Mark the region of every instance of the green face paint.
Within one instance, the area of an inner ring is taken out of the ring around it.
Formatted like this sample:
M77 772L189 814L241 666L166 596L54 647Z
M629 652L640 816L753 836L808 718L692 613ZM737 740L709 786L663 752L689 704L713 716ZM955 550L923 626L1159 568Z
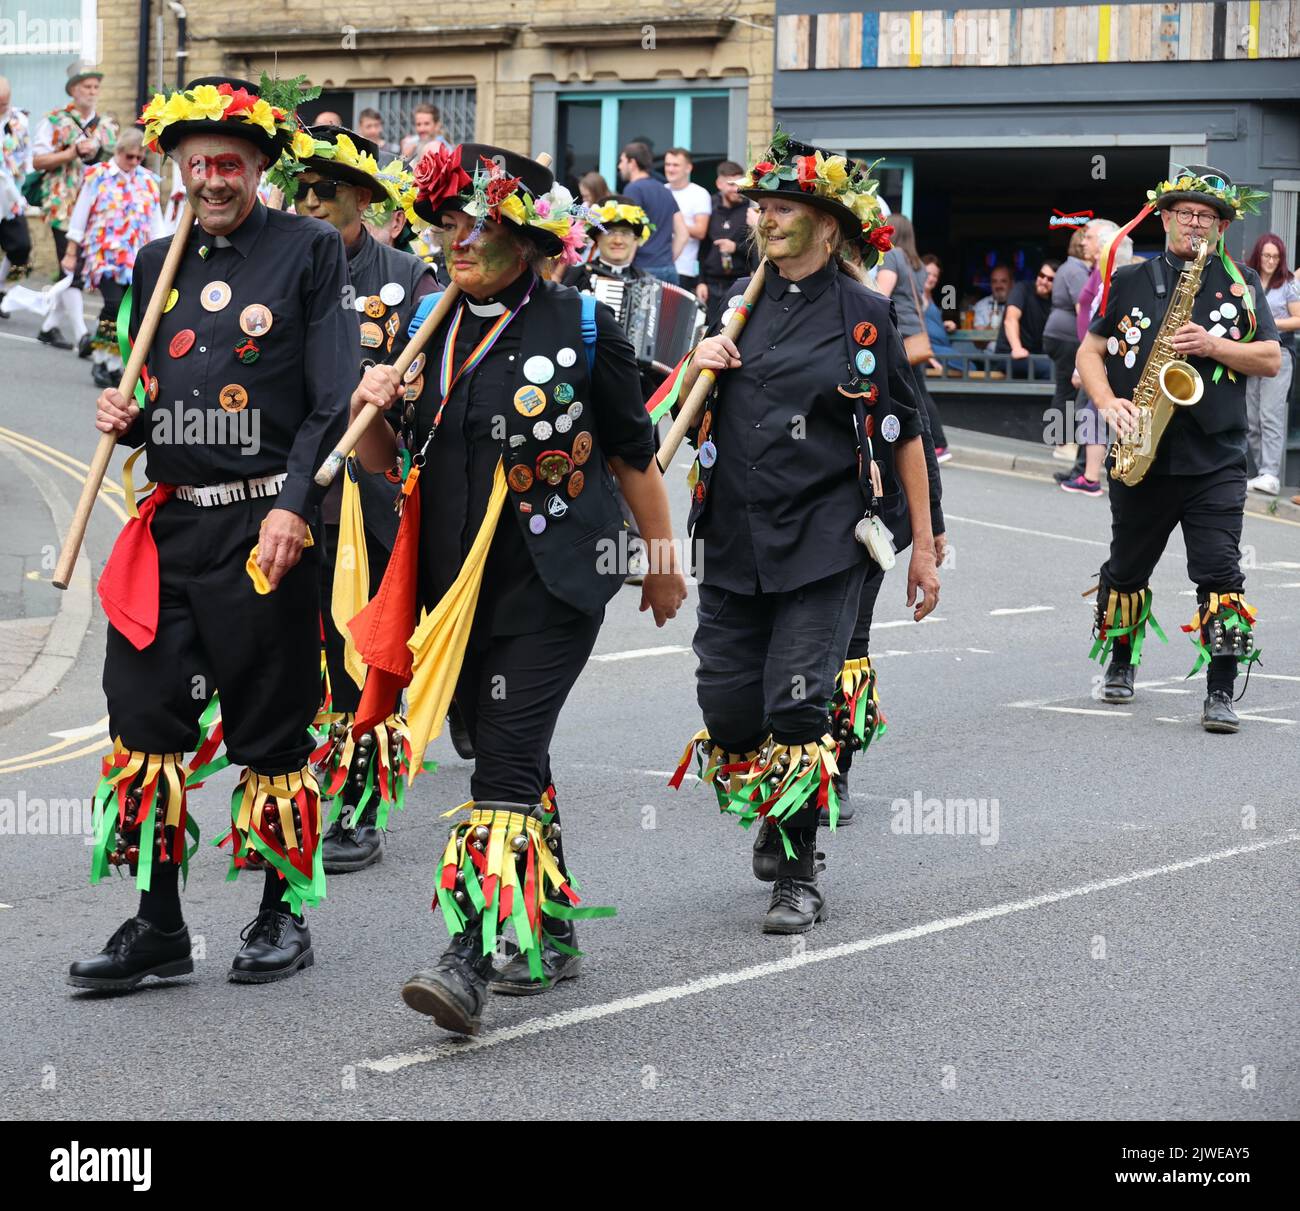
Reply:
M782 258L795 258L801 256L813 246L816 234L814 221L811 215L799 215L793 219L783 233L785 238L774 251Z

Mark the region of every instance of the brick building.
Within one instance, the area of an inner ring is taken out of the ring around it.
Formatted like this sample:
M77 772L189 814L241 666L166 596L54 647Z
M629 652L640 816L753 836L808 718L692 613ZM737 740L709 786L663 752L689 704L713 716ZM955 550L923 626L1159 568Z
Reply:
M185 0L183 27L168 0L97 0L103 35L100 62L106 73L102 109L118 115L130 114L138 102L140 50L147 36L147 88L220 71L256 78L263 69L286 76L304 73L326 91L303 115L329 108L351 123L365 106L384 114L386 137L394 140L411 130L410 111L422 100L440 106L448 140L476 139L534 153L549 152L568 181L594 167L614 185L618 147L633 136L651 140L657 157L676 144L698 152L697 179L711 186L713 165L722 158L744 159L748 147L763 147L771 131L774 0L735 0L687 5L680 0L653 0L634 6L598 0L579 8L557 0L488 0L441 11L446 20L434 22L424 13L399 14L391 4L370 0L239 0Z

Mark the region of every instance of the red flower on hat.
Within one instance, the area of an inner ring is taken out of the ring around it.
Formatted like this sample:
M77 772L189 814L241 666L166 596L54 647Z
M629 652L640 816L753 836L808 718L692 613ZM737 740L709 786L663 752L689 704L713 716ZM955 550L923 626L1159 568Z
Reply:
M253 108L258 98L251 94L245 88L234 89L231 85L223 83L217 86L218 93L231 97L232 101L225 111L228 115L236 114Z
M813 189L817 174L817 168L815 156L797 156L795 160L797 171L797 179L801 189L808 191Z
M486 199L489 207L495 211L507 197L514 193L521 183L521 177L498 176L489 181L486 188Z
M871 232L867 238L869 243L882 253L887 252L892 249L892 239L895 230L892 226L884 225Z
M773 163L769 161L764 161L755 165L752 171L755 178L759 178L773 172L775 167Z
M447 199L455 196L472 183L470 177L461 166L461 148L448 149L445 145L439 144L426 150L425 154L415 163L412 170L417 187L419 200L435 207Z

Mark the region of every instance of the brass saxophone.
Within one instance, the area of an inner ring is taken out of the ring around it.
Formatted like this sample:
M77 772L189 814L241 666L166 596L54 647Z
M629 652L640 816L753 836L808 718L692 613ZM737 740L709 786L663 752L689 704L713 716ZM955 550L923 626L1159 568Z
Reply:
M1121 434L1110 448L1113 461L1112 476L1127 486L1135 486L1143 480L1154 461L1159 443L1176 408L1193 406L1201 400L1204 390L1204 381L1199 371L1176 355L1172 345L1172 335L1188 320L1201 285L1202 273L1210 255L1210 241L1202 240L1195 245L1195 259L1180 275L1171 302L1131 397L1138 414L1133 429L1127 436Z

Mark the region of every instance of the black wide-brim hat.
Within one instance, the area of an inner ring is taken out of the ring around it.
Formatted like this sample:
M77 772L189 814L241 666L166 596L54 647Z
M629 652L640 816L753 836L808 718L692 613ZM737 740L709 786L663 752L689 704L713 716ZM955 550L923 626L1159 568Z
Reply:
M170 153L182 139L190 135L203 134L240 138L251 143L274 163L291 141L292 131L278 131L272 137L262 127L246 122L203 119L177 122L166 127L158 136L158 143L164 153ZM258 84L238 78L218 75L198 78L186 85L186 92L203 85L217 86L227 84L237 91L242 88L254 96L261 97Z
M535 199L546 194L554 187L555 178L550 170L533 159L497 146L465 142L459 146L461 169L472 179L484 167L483 160L500 165L507 176L521 178L521 188ZM513 222L507 218L500 223L505 229L521 234L537 247L544 256L554 256L563 251L564 245L556 235L543 229ZM468 187L459 194L445 198L435 206L426 199L417 199L413 206L414 212L429 223L436 223L441 214L463 210L473 196L464 196L468 191Z
M1156 202L1156 209L1164 210L1179 202L1189 201L1212 207L1221 218L1233 220L1237 217L1235 208L1226 200L1209 193L1195 190L1170 190L1160 195ZM1233 184L1229 176L1216 168L1205 165L1188 165L1176 175L1176 179L1186 176L1197 177L1216 187L1226 191L1231 190ZM1222 183L1216 186L1215 182Z
M854 239L861 235L861 221L851 210L836 199L818 195L814 192L801 189L797 181L782 180L776 189L754 187L738 190L740 194L753 201L757 201L765 197L781 196L817 209L832 216L838 221L845 239ZM825 159L833 153L790 139L787 144L789 160L799 156L814 156L819 150Z
M356 167L335 160L314 156L301 161L304 167L314 170L324 177L344 182L371 191L371 202L383 202L388 195L383 183L373 176ZM307 131L315 140L336 143L340 134L347 136L360 153L367 154L378 163L379 149L376 143L344 127L330 124L307 127Z

